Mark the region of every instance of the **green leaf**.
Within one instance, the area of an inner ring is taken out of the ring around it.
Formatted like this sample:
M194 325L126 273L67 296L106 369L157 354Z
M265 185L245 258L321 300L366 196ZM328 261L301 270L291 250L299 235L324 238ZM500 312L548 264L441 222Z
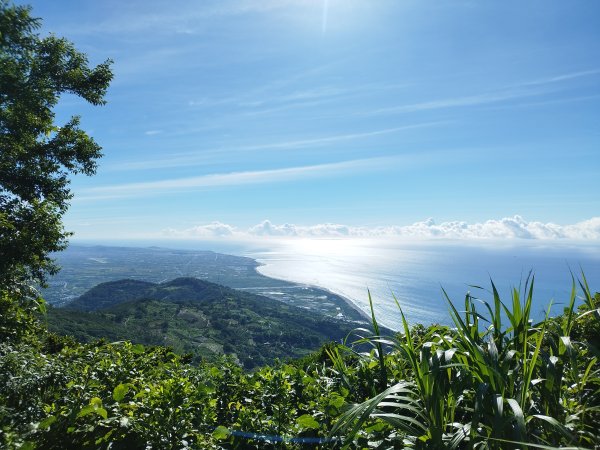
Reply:
M102 402L100 398L95 397L90 400L90 404L81 409L76 418L84 417L90 414L96 414L100 416L105 419L107 419L107 412L102 406Z
M344 405L345 399L342 397L338 395L335 395L334 397L330 399L329 404L329 405L333 406L338 409L342 407Z
M36 300L38 310L41 314L45 315L47 312L47 308L45 300L41 297L38 297Z
M49 416L40 422L38 426L40 430L41 429L44 430L48 428L57 420L56 417L51 415L52 416Z
M526 435L526 431L525 420L523 412L519 404L516 400L510 398L506 400L511 408L513 412L514 416L516 420L517 430L522 438Z
M314 418L314 417L308 414L304 414L296 419L296 421L302 428L309 429L317 429L319 428L319 424Z
M141 344L136 344L131 347L131 351L135 354L143 354L145 351L145 347Z
M114 389L113 394L113 399L117 402L121 402L130 389L130 385L128 384L120 384Z
M87 405L81 409L77 416L77 418L84 417L95 412L97 408L96 408L92 405Z
M212 435L215 439L219 440L223 440L228 438L229 437L231 433L229 429L223 426L219 426L213 431Z

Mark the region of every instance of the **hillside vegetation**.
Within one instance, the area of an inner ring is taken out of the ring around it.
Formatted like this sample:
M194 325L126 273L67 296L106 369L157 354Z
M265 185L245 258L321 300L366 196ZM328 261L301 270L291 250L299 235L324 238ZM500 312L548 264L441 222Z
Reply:
M277 358L300 357L313 351L325 342L335 340L340 341L358 324L336 320L268 298L192 278L180 278L169 282L157 284L133 280L123 280L99 284L64 308L49 308L47 318L49 330L58 334L73 335L78 341L89 342L102 337L110 341L129 340L135 343L170 346L177 354L190 354L196 363L203 357L213 361L217 355L229 354L247 369L271 363Z
M402 332L382 337L374 319L373 330L356 330L354 342L327 345L316 353L289 363L263 367L248 373L228 357L194 366L165 347L147 347L126 342L81 344L45 331L34 319L39 303L31 296L16 309L14 299L3 298L0 353L0 446L8 448L157 448L241 449L360 448L474 449L595 448L600 444L600 367L598 363L600 327L600 294L593 297L583 280L582 289L583 304L576 309L575 289L568 307L561 316L533 324L530 319L532 284L504 304L493 287L490 304L482 304L468 294L460 308L448 303L455 326L406 326ZM373 350L360 353L355 344Z

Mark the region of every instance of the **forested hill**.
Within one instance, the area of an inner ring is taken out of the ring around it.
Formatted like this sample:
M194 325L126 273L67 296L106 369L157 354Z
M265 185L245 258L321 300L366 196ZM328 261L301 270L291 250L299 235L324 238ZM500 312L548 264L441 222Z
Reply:
M47 317L50 330L62 334L72 335L77 339L85 342L104 337L111 341L126 340L149 345L168 345L179 353L191 353L195 359L206 358L210 359L224 353L233 355L248 369L271 362L276 358L298 357L313 351L324 342L343 339L351 330L360 324L336 320L265 297L252 294L194 278L179 278L168 282L160 284L131 280L122 280L99 284L71 303L68 308L51 308Z
M68 309L77 309L87 311L92 311L104 309L130 300L134 300L145 296L145 291L158 285L157 284L148 282L131 279L118 280L118 281L102 283L94 287L67 305Z

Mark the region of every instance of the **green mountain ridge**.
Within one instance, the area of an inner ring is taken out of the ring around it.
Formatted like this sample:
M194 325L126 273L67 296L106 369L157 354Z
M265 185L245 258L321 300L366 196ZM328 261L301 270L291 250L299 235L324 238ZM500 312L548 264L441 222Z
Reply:
M95 311L110 307L130 300L134 300L140 297L140 293L157 285L158 284L149 282L132 279L124 279L111 282L102 283L94 287L67 305L66 307L70 309L76 309L86 311Z
M180 278L159 284L127 279L104 283L94 287L64 308L50 308L47 317L49 329L55 333L73 335L78 341L87 342L101 338L113 341L125 340L148 345L163 345L171 347L178 353L191 354L194 360L212 359L222 354L229 354L247 369L270 363L277 358L301 357L313 351L325 342L343 339L358 324L336 320L276 300L193 278Z

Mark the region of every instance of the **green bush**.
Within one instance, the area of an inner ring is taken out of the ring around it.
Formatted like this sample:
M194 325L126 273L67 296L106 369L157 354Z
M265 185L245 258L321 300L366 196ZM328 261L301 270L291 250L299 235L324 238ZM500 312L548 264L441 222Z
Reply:
M81 344L71 339L50 334L28 319L21 322L23 339L5 340L0 346L0 448L162 448L266 449L341 448L503 449L520 448L592 448L600 443L597 425L600 421L600 368L594 343L598 336L598 296L592 297L583 283L584 303L575 308L575 289L569 306L560 316L533 323L530 318L533 280L524 294L514 291L510 303L503 303L492 285L492 300L486 304L467 294L461 311L449 301L454 327L439 325L410 327L406 321L403 331L387 338L368 330L357 330L355 341L346 345L331 343L311 355L289 363L279 363L247 373L230 358L190 366L191 357L180 357L165 347L146 347L125 342Z

